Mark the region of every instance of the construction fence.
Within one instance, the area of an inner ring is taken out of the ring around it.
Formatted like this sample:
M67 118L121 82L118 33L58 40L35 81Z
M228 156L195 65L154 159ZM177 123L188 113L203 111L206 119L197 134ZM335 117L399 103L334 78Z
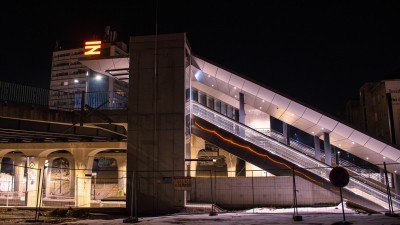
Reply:
M264 209L268 212L279 208L290 210L296 209L303 213L312 208L321 211L331 212L333 207L340 214L341 200L339 187L332 187L328 188L313 181L303 175L304 171L320 170L323 174L326 168L319 168L276 170L263 171L259 170L248 170L240 175L233 171L221 171L217 169L186 171L124 171L112 170L92 171L54 167L47 167L40 169L23 166L9 165L7 170L3 162L0 178L0 206L11 207L15 206L59 208L78 207L116 207L125 208L128 202L135 202L140 210L142 196L153 196L152 201L158 201L157 197L164 198L171 201L177 206L194 205L218 206L219 210L245 210ZM371 200L380 203L383 211L389 210L392 203L392 209L396 211L399 209L398 201L400 200L394 189L394 176L390 172L387 176L378 172L374 174L363 174L359 177L350 174L350 179L358 180L369 180L382 190L382 193L386 195L384 200ZM358 193L354 186L349 185L342 188L346 192L352 191ZM347 200L345 195L343 201L352 202L355 198ZM129 190L134 194L128 195ZM360 194L359 198L366 198ZM184 204L179 200L184 199Z

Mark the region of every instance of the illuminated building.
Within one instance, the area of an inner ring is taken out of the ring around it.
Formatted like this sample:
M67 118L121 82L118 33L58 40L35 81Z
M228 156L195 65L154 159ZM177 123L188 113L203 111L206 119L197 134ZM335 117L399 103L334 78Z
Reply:
M400 146L400 79L388 79L383 81L365 83L359 90L359 101L354 101L348 103L346 113L348 116L347 120L351 123L359 127L369 133L383 140L394 144Z
M128 60L127 45L123 42L116 41L116 31L109 31L109 27L106 27L106 34L104 40L86 41L84 47L69 49L63 49L57 46L55 51L53 52L51 74L50 89L55 91L50 96L50 102L58 106L68 104L73 104L76 108L80 108L81 96L83 91L87 93L96 92L111 93L113 92L126 93L128 88L127 69L115 71L114 64L127 64ZM108 71L107 75L101 74L96 71L89 69L83 62L89 63L93 59L100 60L111 61L113 65L102 63L103 68ZM66 102L59 97L60 92L76 93L76 97L73 102ZM95 102L91 106L97 106L102 103ZM86 96L93 102L94 100L90 95ZM111 75L118 75L116 76L109 76Z

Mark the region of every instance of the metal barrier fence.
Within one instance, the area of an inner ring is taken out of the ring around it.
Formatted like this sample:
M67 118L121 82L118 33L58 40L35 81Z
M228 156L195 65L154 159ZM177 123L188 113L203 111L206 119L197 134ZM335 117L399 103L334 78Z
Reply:
M135 171L136 176L126 176L133 171L104 170L100 171L93 171L64 168L63 169L46 167L42 170L25 166L10 165L12 169L4 169L7 164L3 163L0 178L0 206L16 206L62 208L75 207L115 207L126 208L126 203L138 200L137 205L139 210L141 206L140 198L134 199L134 196L156 196L165 194L179 198L186 199L186 206L205 206L214 211L224 212L241 211L250 212L271 212L277 209L285 209L289 211L295 208L301 213L341 213L339 188L328 190L297 175L291 170L247 170L244 176L237 176L235 171L222 171L215 168L188 171ZM135 194L127 201L127 194L128 190L134 190ZM132 187L132 183L136 184L136 189L127 189ZM271 174L287 174L284 176L275 176ZM356 212L346 209L348 213ZM313 170L324 168L309 168ZM199 212L194 210L190 213ZM393 191L393 187L388 188ZM152 200L157 201L156 197Z

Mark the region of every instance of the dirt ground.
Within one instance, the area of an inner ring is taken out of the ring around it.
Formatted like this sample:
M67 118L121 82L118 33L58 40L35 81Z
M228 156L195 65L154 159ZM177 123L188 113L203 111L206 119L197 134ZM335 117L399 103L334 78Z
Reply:
M79 209L42 209L38 210L34 209L18 208L0 208L0 224L62 224L79 221L83 219L111 219L126 218L127 216L120 210L117 211L113 210L104 210L104 212L91 212L87 210Z

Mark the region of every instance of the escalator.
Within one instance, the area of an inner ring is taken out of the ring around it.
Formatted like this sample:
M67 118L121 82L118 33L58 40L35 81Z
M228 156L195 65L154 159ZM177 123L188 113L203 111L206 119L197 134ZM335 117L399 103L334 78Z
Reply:
M290 146L284 144L273 138L251 128L237 122L219 113L197 103L193 102L191 106L192 121L191 128L193 134L219 146L228 152L237 156L260 168L268 171L278 176L288 176L292 175L292 169L295 169L296 176L299 176L332 192L339 193L339 189L333 186L329 180L329 173L333 168L301 152ZM385 187L361 178L358 176L351 176L349 183L346 187L342 188L344 198L352 202L369 208L376 211L385 211L388 207L388 197ZM397 198L392 198L395 211L400 208L400 202ZM351 174L356 174L353 170Z

